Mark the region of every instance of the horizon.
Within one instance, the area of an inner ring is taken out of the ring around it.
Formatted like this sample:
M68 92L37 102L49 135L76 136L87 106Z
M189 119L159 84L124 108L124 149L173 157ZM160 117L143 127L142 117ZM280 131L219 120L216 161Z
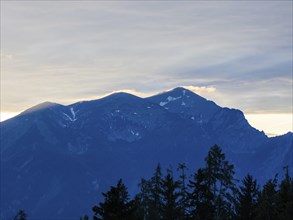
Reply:
M29 1L21 2L1 1L1 121L12 117L30 107L46 100L51 100L58 103L68 104L83 100L91 100L118 90L128 91L141 95L149 95L182 85L187 86L197 93L221 106L225 106L243 111L250 123L259 130L263 130L270 135L283 134L285 130L292 131L293 94L292 51L292 1L265 2L257 1L185 2L129 2L75 1L71 2Z
M276 219L291 215L290 202L283 192L293 193L287 186L293 182L293 1L283 0L156 0L62 0L58 1L40 0L0 0L0 149L1 153L0 196L0 219L74 219L106 218L113 215L118 218L135 219L245 219L252 216ZM274 193L267 193L267 186L275 187ZM271 197L269 205L265 199ZM153 212L154 207L162 208Z
M251 126L259 130L264 132L268 137L273 137L283 135L289 132L293 132L292 124L293 118L292 114L281 113L275 114L277 113L247 113L243 112L245 117ZM54 103L61 104L66 106L75 103L85 101L90 101L100 99L108 96L112 94L119 93L121 92L131 94L141 98L145 98L149 97L163 93L168 92L176 88L183 88L188 90L208 100L210 100L200 94L200 89L195 87L187 86L180 86L174 88L158 92L153 94L147 93L143 93L134 90L128 89L113 91L96 97L92 97L88 99L81 100L77 100L73 102L69 103L60 103L48 100L34 105L29 107L30 108L25 109L20 112L10 113L6 113L1 112L0 121L1 122L5 121L14 117L15 117L28 109L42 103L49 102ZM233 108L228 106L220 106L224 107ZM211 100L217 104L219 104L213 100ZM237 109L241 111L241 109Z

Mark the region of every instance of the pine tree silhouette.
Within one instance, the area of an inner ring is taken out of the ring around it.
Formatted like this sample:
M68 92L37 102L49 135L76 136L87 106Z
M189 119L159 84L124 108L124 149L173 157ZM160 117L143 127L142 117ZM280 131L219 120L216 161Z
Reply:
M260 193L256 182L251 175L248 174L242 181L242 186L240 186L240 190L238 192L236 197L237 199L236 203L237 219L242 220L252 220L256 218L256 210L258 198Z
M26 220L27 218L27 214L23 211L25 210L19 210L15 217L14 216L13 220Z
M98 206L94 206L92 209L94 213L94 220L129 220L134 219L134 214L136 209L134 200L129 200L129 195L125 186L122 182L121 178L115 187L112 186L108 192L107 193L103 193L104 198L104 202L100 203Z

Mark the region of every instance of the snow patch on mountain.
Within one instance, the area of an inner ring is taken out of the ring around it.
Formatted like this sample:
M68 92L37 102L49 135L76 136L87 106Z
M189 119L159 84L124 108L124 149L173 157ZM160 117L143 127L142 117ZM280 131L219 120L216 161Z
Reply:
M5 213L0 215L0 219L6 219L25 205L30 212L31 218L40 219L44 214L44 210L50 212L50 218L64 219L68 216L79 216L92 202L90 196L94 197L117 180L117 173L126 180L126 184L132 186L130 192L134 192L138 180L142 173L150 176L157 163L176 165L181 162L186 162L190 168L198 168L209 147L216 143L222 147L229 160L235 165L238 178L250 171L262 183L276 173L282 171L282 167L292 163L292 133L279 138L268 139L265 135L254 129L249 125L240 111L220 107L213 103L189 91L179 88L169 92L143 99L124 94L117 94L98 100L82 102L68 106L46 104L37 110L1 123L1 150L2 157L1 166L5 172L1 172L1 193L4 199L0 208ZM70 209L64 206L65 201L75 201L75 196L73 192L80 192L80 197L76 204L70 203Z
M72 121L76 121L77 120L76 116L76 112L74 110L72 106L70 109L70 110L72 114Z
M65 119L70 121L74 121L73 120L70 116L63 112L63 114L66 118Z
M67 114L64 112L61 113L66 117L64 119L71 122L75 122L77 120L76 115L77 111L76 113L73 108L72 106L70 109L71 116Z
M160 106L163 106L167 104L169 102L160 102Z
M142 138L141 131L141 130L134 127L130 127L122 129L118 128L115 126L116 127L111 127L111 132L107 134L109 142L110 141L115 142L119 140L122 140L130 143L138 140Z
M160 106L164 106L170 102L175 101L181 98L182 98L182 96L176 97L168 96L166 100L168 101L164 101L160 102L159 106L160 104Z
M174 101L181 98L183 96L175 97L168 96L167 99L169 102Z

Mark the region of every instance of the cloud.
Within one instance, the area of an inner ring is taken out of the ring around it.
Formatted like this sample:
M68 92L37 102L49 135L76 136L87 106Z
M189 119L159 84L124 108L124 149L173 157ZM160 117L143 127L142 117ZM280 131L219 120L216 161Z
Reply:
M214 93L216 90L216 88L212 86L182 86L185 88L194 92L195 93L202 95L203 94L210 93Z
M289 131L293 132L292 121L293 119L292 114L245 114L245 116L249 122L252 126L264 131L268 136L273 136L285 134Z
M121 93L119 92L127 93L143 98L148 97L155 94L151 93L144 93L136 90L130 89L122 89L120 90L116 90L109 93L107 93L99 97L103 97L116 93Z
M222 105L238 108L250 112L290 112L292 96L292 1L270 1L266 2L258 1L225 1L217 2L213 1L159 2L117 2L87 1L61 2L39 1L13 2L5 1L1 6L2 23L1 49L5 55L1 56L1 111L20 111L46 100L66 104L76 101L98 97L113 91L129 89L131 93L141 96L155 93L182 85L192 85L193 91Z
M11 54L5 54L1 53L1 61L2 61L6 60L4 61L11 60L15 57Z

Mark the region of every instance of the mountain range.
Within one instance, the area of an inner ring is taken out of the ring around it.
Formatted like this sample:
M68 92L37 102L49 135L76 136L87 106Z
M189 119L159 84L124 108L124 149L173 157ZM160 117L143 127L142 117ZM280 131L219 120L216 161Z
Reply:
M76 219L83 214L91 213L91 207L101 199L101 192L107 191L109 186L115 184L119 178L123 179L132 195L137 192L140 179L150 177L159 162L163 168L172 167L175 171L178 163L186 163L191 173L204 164L204 159L210 147L215 144L220 145L229 161L235 165L236 177L240 179L249 172L262 184L277 173L283 174L283 166L289 166L291 177L293 173L293 134L290 132L284 135L275 137L268 137L262 132L252 127L245 118L244 114L239 110L222 107L184 88L180 87L148 98L142 98L126 93L115 93L97 100L78 102L67 106L55 103L46 102L33 107L12 118L1 123L1 219L9 218L20 209L25 209L31 219Z

